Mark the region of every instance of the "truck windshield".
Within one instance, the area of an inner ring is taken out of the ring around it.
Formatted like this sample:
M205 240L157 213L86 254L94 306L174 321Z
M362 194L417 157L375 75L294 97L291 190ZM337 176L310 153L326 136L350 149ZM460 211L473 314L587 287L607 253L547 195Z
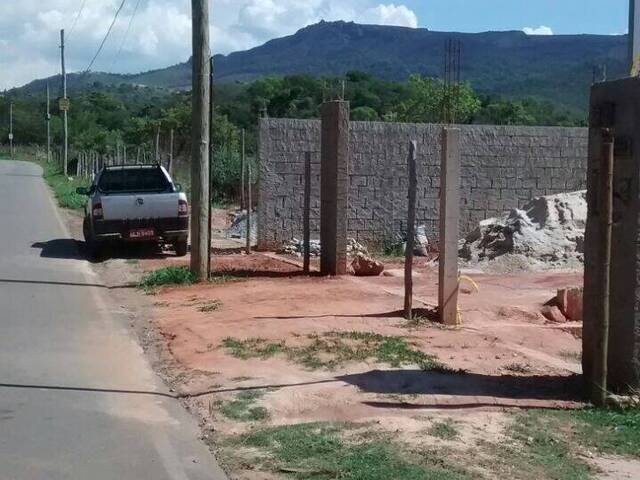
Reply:
M155 169L127 169L107 170L102 173L98 185L99 191L103 193L129 193L152 192L164 192L171 189L171 185L161 170Z

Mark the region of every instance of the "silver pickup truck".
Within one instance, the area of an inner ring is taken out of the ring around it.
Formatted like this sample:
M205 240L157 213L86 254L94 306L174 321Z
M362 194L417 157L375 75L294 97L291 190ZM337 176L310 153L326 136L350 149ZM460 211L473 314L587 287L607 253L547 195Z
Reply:
M165 169L159 165L105 166L97 175L89 188L78 188L76 193L89 196L85 209L83 231L88 253L92 257L99 256L104 245L111 242L150 242L172 244L178 257L186 255L188 246L189 210L186 195L181 191L181 187L173 181Z

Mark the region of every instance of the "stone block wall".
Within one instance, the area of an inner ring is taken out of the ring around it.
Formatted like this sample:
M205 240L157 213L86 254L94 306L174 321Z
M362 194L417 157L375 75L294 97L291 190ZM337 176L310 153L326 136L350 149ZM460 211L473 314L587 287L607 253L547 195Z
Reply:
M533 197L585 189L588 139L586 128L481 126L465 125L461 127L461 233L465 234L476 227L480 220L501 215L512 208L521 207ZM410 140L418 141L418 180L417 223L426 225L432 239L437 236L438 222L441 142L441 126L428 124L412 124L351 122L350 143L349 235L372 246L401 239L406 229L408 176L407 159ZM261 119L259 129L260 180L258 233L259 249L272 249L280 247L283 241L302 237L302 221L305 153L312 152L312 184L311 225L312 237L318 238L320 217L320 120Z

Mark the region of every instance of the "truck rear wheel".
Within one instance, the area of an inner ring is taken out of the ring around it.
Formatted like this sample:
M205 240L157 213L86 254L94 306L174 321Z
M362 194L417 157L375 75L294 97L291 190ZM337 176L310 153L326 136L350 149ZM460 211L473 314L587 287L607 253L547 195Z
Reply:
M188 249L188 244L187 239L181 239L183 240L179 240L174 243L174 247L176 254L176 256L181 257L183 257L187 255Z
M90 221L88 218L85 218L83 222L83 234L85 241L85 251L87 256L89 260L98 260L102 253L101 245L97 242L95 240L91 234Z

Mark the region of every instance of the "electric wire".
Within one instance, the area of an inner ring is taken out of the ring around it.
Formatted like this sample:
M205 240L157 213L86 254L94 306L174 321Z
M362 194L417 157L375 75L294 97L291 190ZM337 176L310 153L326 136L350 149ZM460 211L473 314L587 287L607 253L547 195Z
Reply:
M126 0L122 0L122 1L107 32L106 33L96 53L92 59L89 65L85 70L84 73L88 73L91 69L102 50L117 20L120 13L124 7Z

